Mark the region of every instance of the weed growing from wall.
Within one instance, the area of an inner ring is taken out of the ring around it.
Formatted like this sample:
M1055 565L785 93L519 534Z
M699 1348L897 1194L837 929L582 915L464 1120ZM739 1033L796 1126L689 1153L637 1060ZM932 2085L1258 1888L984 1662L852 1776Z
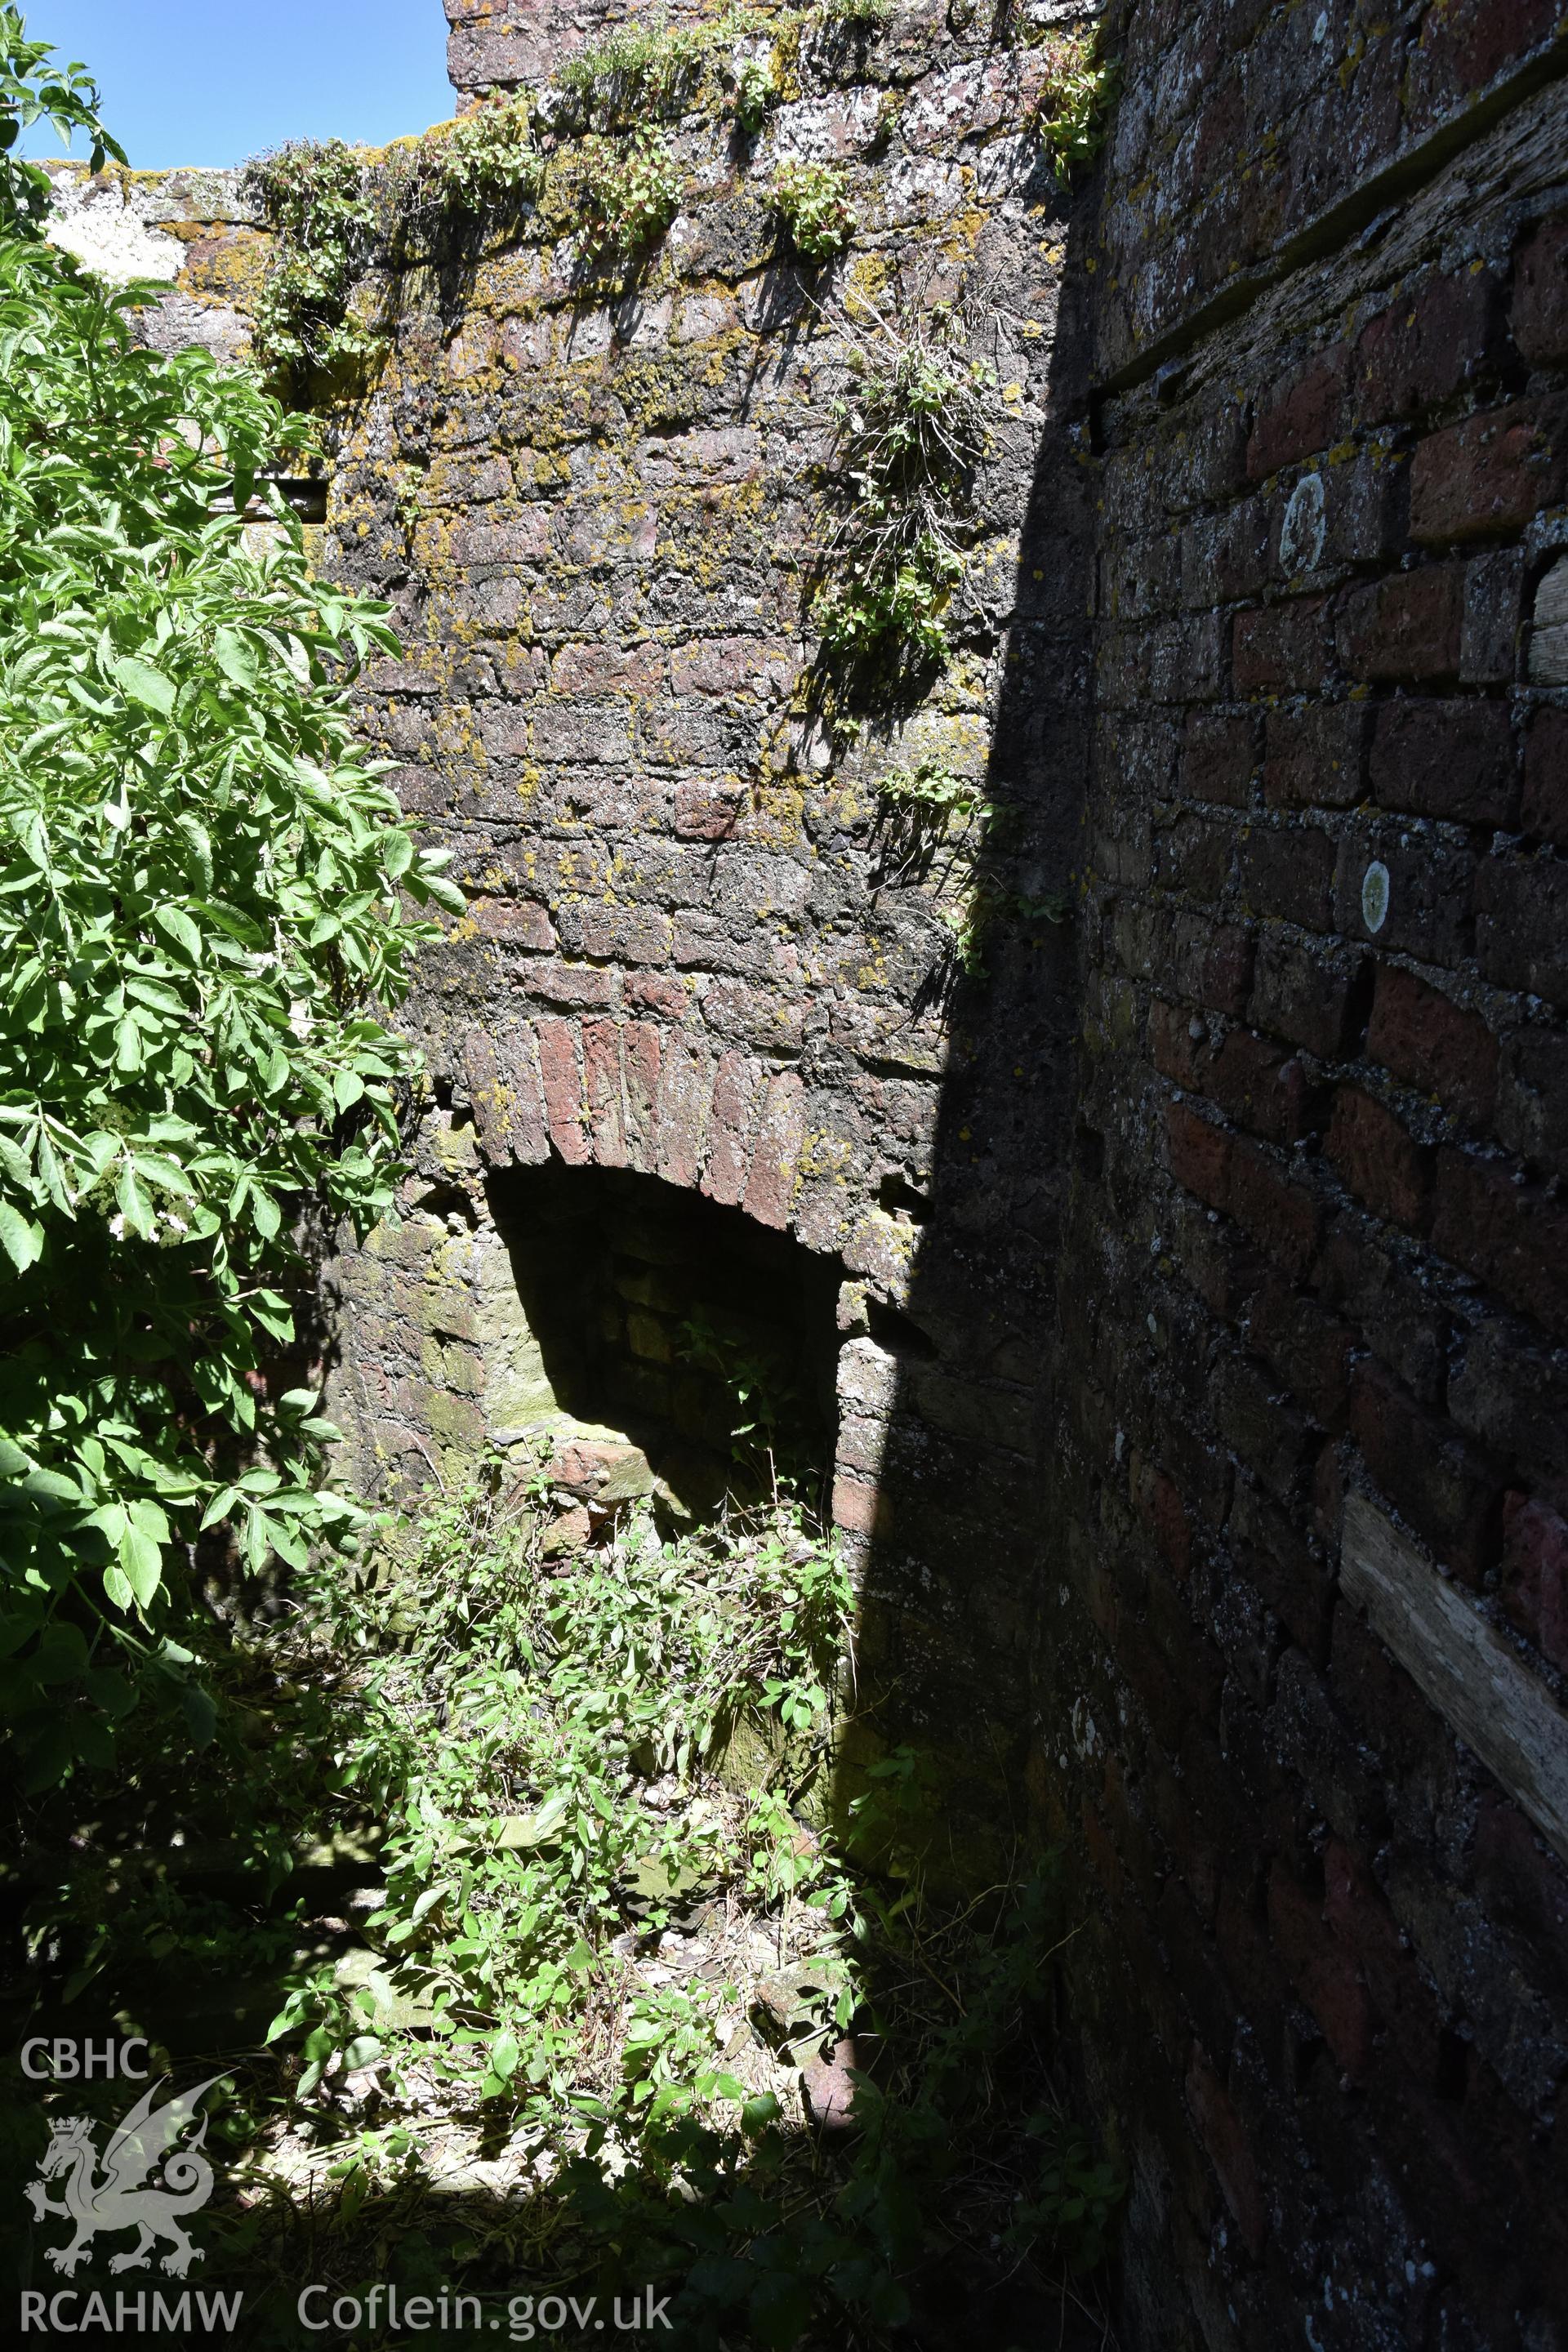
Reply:
M661 16L625 27L564 61L552 77L558 89L574 102L584 124L616 130L678 117L693 106L721 26L671 29Z
M998 814L973 778L958 773L935 758L925 758L911 767L893 767L877 779L879 808L879 883L903 884L934 879L939 888L959 882L972 866L975 838Z
M564 121L569 128L627 129L650 121L672 121L693 111L730 115L747 133L755 133L780 99L778 40L805 18L787 10L773 15L734 5L700 25L672 28L661 16L627 26L567 60L554 72L553 84L565 101Z
M278 238L278 255L259 301L254 347L264 368L301 395L342 389L380 346L375 329L352 314L353 289L379 252L399 259L415 236L428 244L445 228L538 198L547 173L546 143L582 140L584 251L595 261L646 253L673 219L680 194L673 158L658 127L694 111L730 116L742 132L754 136L779 100L803 32L871 31L891 17L891 0L818 0L816 6L769 15L737 5L702 26L673 27L661 16L628 26L562 63L547 89L498 100L376 155L335 142L296 142L250 167L250 185ZM863 577L836 626L836 643L861 648L901 635L935 652L942 604L955 577L941 532L911 538L897 565ZM1093 31L1035 35L1047 51L1047 73L1033 119L1047 159L1062 183L1091 160L1102 145L1115 69L1100 58ZM846 173L833 164L789 162L777 172L772 199L796 254L817 266L847 251L858 228ZM902 100L889 93L874 145L885 147L897 127Z
M544 178L545 159L536 143L532 97L525 90L510 100L487 104L423 136L391 147L376 174L375 202L381 220L395 232L415 225L431 228L445 215L482 214L489 209L537 197Z
M740 129L752 136L762 129L769 112L779 101L778 87L771 51L767 58L753 55L742 58L732 66L729 79L731 91L731 110Z
M538 196L546 163L534 140L532 100L527 93L489 105L377 154L333 142L298 142L248 165L245 182L277 239L276 257L258 303L254 351L263 368L300 397L319 399L344 387L382 346L378 331L352 313L354 287L379 254L401 257L415 238L426 241L466 218L518 207Z
M584 252L596 262L614 257L633 258L660 238L678 210L683 184L681 173L665 136L649 125L616 141L592 133L582 143L584 209L582 236Z
M252 349L264 370L300 396L308 396L319 379L340 379L375 350L374 333L349 312L354 284L368 262L376 218L362 155L341 141L293 142L247 167L246 190L257 200L276 238L276 257L258 300Z
M939 760L927 757L911 767L889 768L878 780L879 886L923 886L931 892L955 968L971 978L984 974L987 947L998 923L1016 919L1058 922L1066 915L1065 900L1026 901L1006 887L994 867L994 854L1005 843L1012 811L988 799L975 779L952 771Z
M847 176L841 170L830 164L793 162L781 166L774 182L772 201L797 254L810 262L819 263L834 258L847 248L855 234L858 219L848 201Z
M850 358L856 382L834 408L837 434L828 469L828 492L838 514L818 562L812 611L826 651L853 666L931 665L946 652L945 608L962 572L963 523L976 468L987 445L986 410L995 372L963 347L972 322L951 312L928 314L910 334L902 333L876 313L870 333L853 335Z
M1062 35L1047 34L1042 39L1047 72L1033 117L1046 159L1060 184L1065 184L1094 161L1104 143L1116 75L1115 64L1100 57L1098 28L1087 28Z

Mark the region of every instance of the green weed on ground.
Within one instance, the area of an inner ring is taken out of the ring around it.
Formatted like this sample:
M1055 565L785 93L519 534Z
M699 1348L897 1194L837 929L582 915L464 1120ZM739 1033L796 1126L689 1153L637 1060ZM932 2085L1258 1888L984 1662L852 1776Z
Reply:
M211 2139L226 2169L205 2280L244 2283L254 2344L288 2343L301 2278L460 2286L485 2298L480 2336L514 2294L668 2293L672 2342L697 2347L876 2346L931 2317L954 2275L994 2311L998 2343L1049 2277L1080 2297L1110 2230L1121 2187L1052 2095L1043 2004L1061 1923L1051 1868L957 1905L926 1883L941 1793L913 1750L887 1752L849 1790L835 1781L834 1720L847 1702L848 1578L833 1542L787 1501L674 1537L636 1511L566 1549L542 1483L496 1463L474 1488L384 1532L354 1573L300 1577L287 1610L211 1642L220 1727L202 1790L183 1790L177 1835L198 1851L222 1822L233 1887L169 1873L169 1807L121 1788L75 1844L35 1813L22 1847L74 1855L29 1906L34 1970L156 2035L157 1987L177 1982L187 2012L209 1968L273 1986L227 2047L190 2046L191 2063L231 2069ZM149 1717L148 1789L178 1785L170 1759ZM135 1980L135 1958L156 1938L159 1977Z

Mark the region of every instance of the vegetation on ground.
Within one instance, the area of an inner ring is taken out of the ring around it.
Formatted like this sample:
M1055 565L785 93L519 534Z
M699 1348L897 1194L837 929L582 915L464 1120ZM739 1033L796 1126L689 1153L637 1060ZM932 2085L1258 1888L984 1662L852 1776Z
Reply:
M391 2278L406 2295L437 2280L478 2292L495 2314L516 2294L665 2292L678 2344L878 2346L926 2310L954 2270L1000 2313L1088 2276L1101 2256L1121 2188L1052 2092L1047 1995L1061 1918L1053 1870L955 1899L931 1873L942 1843L940 1790L918 1754L899 1748L844 1778L849 1580L834 1541L785 1496L702 1529L664 1533L643 1506L568 1540L541 1470L498 1458L468 1490L381 1528L353 1578L337 1569L291 1577L286 1606L236 1610L200 1637L206 1675L226 1701L203 1786L180 1781L174 1726L144 1714L111 1802L74 1830L77 1859L64 1895L46 1865L27 1915L34 1969L154 2037L186 2034L186 2062L229 2071L209 2147L224 2158L204 2277L246 2282L258 2340L287 2343L301 2275ZM189 2042L192 2006L259 1968L276 1988L239 2046ZM22 1858L58 1850L66 1798L24 1810ZM192 1867L170 1874L171 1837Z

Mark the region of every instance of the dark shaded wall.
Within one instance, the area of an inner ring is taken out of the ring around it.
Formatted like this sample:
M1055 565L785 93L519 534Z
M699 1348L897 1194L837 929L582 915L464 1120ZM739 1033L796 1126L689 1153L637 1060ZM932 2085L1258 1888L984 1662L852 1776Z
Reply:
M1134 6L1122 24L1123 81L1095 258L1095 422L1101 463L1095 742L1087 867L1083 1066L1062 1285L1054 1557L1041 1627L1039 1788L1081 1871L1089 1928L1068 1960L1086 2074L1134 2166L1123 2258L1124 2333L1132 2345L1557 2347L1568 2310L1568 712L1565 697L1568 42L1548 0L1364 10L1255 5Z

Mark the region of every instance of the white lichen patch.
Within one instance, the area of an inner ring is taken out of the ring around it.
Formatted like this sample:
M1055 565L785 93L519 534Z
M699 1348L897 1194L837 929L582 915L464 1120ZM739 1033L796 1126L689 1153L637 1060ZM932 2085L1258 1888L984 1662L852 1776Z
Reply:
M48 241L72 256L85 268L113 285L145 279L173 283L180 274L185 250L179 240L150 226L121 185L79 182L73 175L60 173L54 178L55 197L53 212L46 232Z

